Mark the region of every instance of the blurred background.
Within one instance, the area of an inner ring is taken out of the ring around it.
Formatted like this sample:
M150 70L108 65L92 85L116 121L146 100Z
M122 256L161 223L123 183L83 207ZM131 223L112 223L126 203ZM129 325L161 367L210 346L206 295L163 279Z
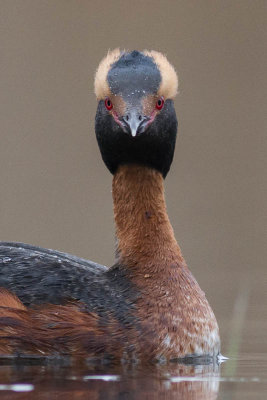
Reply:
M267 274L266 270L267 248L267 201L267 139L266 135L267 59L266 1L236 0L123 1L27 0L0 0L0 47L1 51L0 74L0 240L24 242L68 252L107 265L112 265L114 258L114 232L111 190L112 177L102 162L94 132L94 121L96 102L93 90L94 74L98 64L108 50L117 47L129 49L154 49L165 53L179 73L179 94L175 101L179 124L179 133L173 166L166 180L166 195L169 214L179 243L190 268L208 297L218 319L221 330L223 354L238 350L258 352L267 348L262 336L266 330Z

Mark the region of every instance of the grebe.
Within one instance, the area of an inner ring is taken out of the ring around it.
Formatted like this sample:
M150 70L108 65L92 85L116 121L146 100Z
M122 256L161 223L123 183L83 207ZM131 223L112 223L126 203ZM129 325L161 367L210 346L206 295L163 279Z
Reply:
M128 52L116 50L108 53L98 67L95 78L95 91L98 102L95 124L96 136L104 162L114 176L112 189L117 240L116 259L115 265L110 268L67 254L20 243L0 243L0 355L43 355L66 354L77 357L137 361L168 360L199 356L216 357L220 349L219 331L215 316L203 292L187 267L175 238L166 210L163 182L172 162L177 130L177 122L173 99L177 93L178 81L174 68L161 53L154 51Z

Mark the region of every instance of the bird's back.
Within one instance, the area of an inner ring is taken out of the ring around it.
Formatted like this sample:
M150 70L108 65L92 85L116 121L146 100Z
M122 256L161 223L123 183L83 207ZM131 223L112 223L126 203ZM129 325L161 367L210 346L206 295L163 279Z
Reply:
M0 242L0 287L6 289L15 294L26 307L33 307L38 305L53 304L63 305L73 301L78 301L84 304L87 311L94 312L103 317L110 314L123 323L132 308L138 293L128 277L127 271L123 267L115 265L111 268L65 253L22 243L16 243Z
M3 287L15 293L26 306L38 305L43 303L60 304L65 300L74 299L79 299L83 296L83 292L88 290L88 287L99 284L104 280L104 275L107 270L105 266L65 253L53 250L46 249L22 243L16 243L0 242L0 287Z

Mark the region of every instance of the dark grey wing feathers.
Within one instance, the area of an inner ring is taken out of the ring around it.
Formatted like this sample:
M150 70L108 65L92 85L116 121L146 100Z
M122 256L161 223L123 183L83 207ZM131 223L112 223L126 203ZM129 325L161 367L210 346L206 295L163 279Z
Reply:
M0 287L4 287L16 294L26 306L45 303L62 304L65 300L72 299L82 299L94 283L100 284L104 279L105 273L108 269L104 266L92 262L66 253L61 252L20 243L0 242Z
M0 258L4 256L5 253L7 253L7 258L9 252L19 253L23 256L28 257L26 256L32 255L39 256L43 258L46 254L48 260L54 258L54 259L65 260L71 262L76 263L80 266L84 266L90 269L97 269L103 271L103 272L107 270L107 267L79 257L66 253L50 249L43 248L23 243L17 242L0 242Z

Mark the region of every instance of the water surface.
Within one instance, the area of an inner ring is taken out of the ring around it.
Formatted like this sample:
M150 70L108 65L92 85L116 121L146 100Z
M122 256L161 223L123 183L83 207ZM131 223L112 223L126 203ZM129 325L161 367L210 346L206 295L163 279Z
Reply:
M69 366L59 361L43 365L26 362L12 363L8 366L6 360L0 367L0 383L1 399L48 399L53 398L66 400L71 399L143 399L233 399L264 399L267 395L267 363L265 354L258 354L241 354L236 358L232 358L220 364L212 363L205 365L189 365L173 363L166 365L160 365L140 366L136 365L108 366Z

